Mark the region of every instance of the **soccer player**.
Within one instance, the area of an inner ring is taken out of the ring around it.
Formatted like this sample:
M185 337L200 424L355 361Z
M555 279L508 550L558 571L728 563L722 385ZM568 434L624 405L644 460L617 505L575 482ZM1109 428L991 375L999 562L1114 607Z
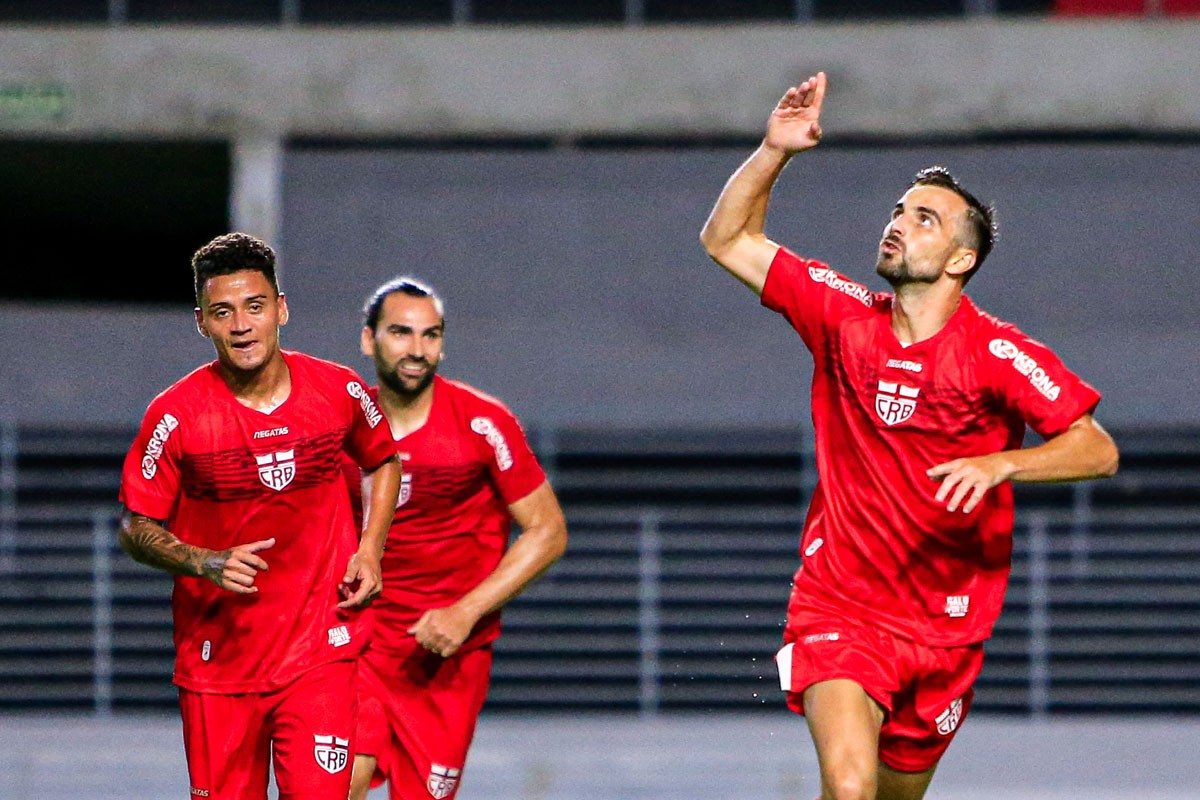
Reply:
M464 763L489 683L493 642L500 633L500 609L563 555L568 538L563 512L515 417L499 401L471 387L435 374L443 357L444 314L442 301L428 286L409 278L398 278L379 287L365 304L361 351L374 360L380 386L371 393L389 421L405 472L399 502L386 518L391 523L383 563L384 591L374 606L375 633L360 662L359 721L351 800L361 800L371 786L387 781L393 799L450 798L457 792ZM507 547L514 520L521 534ZM357 470L347 476L357 490Z
M125 462L120 493L124 506L120 542L133 559L176 575L173 597L175 665L192 796L221 800L266 798L271 755L281 799L344 800L350 787L349 752L353 732L355 659L366 641L362 610L380 591L380 562L387 518L399 492L400 467L386 422L352 369L280 348L279 328L288 321L287 304L277 284L274 251L255 237L235 232L215 238L193 255L198 330L214 344L217 359L191 373L152 400ZM340 465L343 451L374 476L367 527L357 535Z
M814 356L812 406L819 480L805 522L782 648L776 658L789 707L805 716L814 741L825 799L919 800L924 795L939 760L970 706L986 640L998 615L1010 566L1013 516L1012 481L1065 481L1110 476L1117 470L1118 449L1092 416L1100 395L1069 371L1047 347L977 308L962 290L990 252L994 238L993 215L941 167L922 171L896 204L880 241L876 270L895 292L875 293L818 262L801 258L763 235L770 191L791 157L818 144L827 77L822 72L787 90L769 117L763 142L728 180L700 235L708 254L791 324ZM1043 437L1043 444L1022 449L1026 424Z

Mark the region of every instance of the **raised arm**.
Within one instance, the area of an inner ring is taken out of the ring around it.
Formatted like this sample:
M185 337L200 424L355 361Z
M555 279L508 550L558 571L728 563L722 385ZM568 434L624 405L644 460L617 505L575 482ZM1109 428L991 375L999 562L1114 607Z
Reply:
M954 460L935 466L927 471L928 477L943 481L935 497L940 502L947 502L947 509L954 512L961 503L963 512L968 513L975 508L988 490L1006 480L1022 482L1061 482L1109 477L1116 473L1119 461L1118 449L1110 436L1090 414L1085 414L1060 434L1037 446Z
M120 544L127 554L140 563L178 575L206 578L218 586L234 593L251 594L259 591L254 584L258 572L268 570L268 565L257 553L276 544L273 538L245 544L221 551L198 547L182 542L160 522L126 509L122 515L119 536Z
M764 226L770 194L777 179L792 156L817 145L822 133L819 120L827 83L825 72L819 72L799 85L789 88L771 113L763 143L733 174L724 187L701 232L700 239L709 256L758 294L762 292L768 270L779 246L764 235Z
M565 553L568 538L565 518L549 482L544 482L527 496L508 507L521 532L493 572L453 605L428 611L408 630L426 649L446 657L456 652L479 620L512 600Z

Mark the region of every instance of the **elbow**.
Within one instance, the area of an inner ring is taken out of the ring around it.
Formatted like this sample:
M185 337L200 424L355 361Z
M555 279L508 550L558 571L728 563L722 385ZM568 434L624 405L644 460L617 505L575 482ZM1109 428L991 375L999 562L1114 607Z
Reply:
M568 544L568 534L566 526L565 518L559 522L556 528L555 534L551 541L550 554L552 563L557 561L565 554Z
M126 510L120 516L117 534L118 543L123 551L130 556L136 558L136 552L134 548L134 542L132 534L132 525L133 523L132 514Z
M710 218L701 229L699 237L700 243L710 258L721 264L724 255L730 247L731 239L726 235L722 235Z
M1110 441L1109 446L1105 452L1100 471L1100 476L1105 478L1112 477L1119 471L1119 451L1115 444Z
M549 520L546 529L547 534L543 542L544 553L547 565L555 563L565 554L568 543L568 532L565 518L560 508L554 518Z
M137 560L138 556L137 552L133 547L132 541L125 530L120 530L118 533L118 542L123 552L127 555Z
M709 256L715 259L716 239L710 229L710 226L707 224L701 229L699 239L701 245Z

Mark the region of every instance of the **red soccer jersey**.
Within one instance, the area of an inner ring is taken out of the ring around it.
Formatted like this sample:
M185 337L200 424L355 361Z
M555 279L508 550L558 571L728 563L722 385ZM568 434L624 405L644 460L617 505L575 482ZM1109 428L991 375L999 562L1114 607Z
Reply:
M215 361L194 371L152 401L124 465L120 499L131 511L166 523L166 527L185 543L218 550L274 537L275 546L259 552L270 568L256 576L257 594L234 594L203 578L176 576L173 603L176 656L175 683L189 691L219 693L267 692L285 686L305 670L327 662L353 658L366 642L360 612L337 610L339 584L358 542L339 464L343 450L366 469L375 468L395 452L388 425L353 370L299 353L284 351L292 382L289 398L269 415L239 404L218 373Z
M871 292L818 262L802 260L782 247L773 260L762 295L762 304L786 317L814 355L812 408L819 482L811 501L801 543L802 564L794 579L797 602L832 606L926 645L953 646L987 639L1001 607L1010 566L1014 498L1008 482L992 489L970 514L950 511L934 497L941 483L926 476L926 469L949 460L1021 447L1026 423L1044 438L1057 435L1099 403L1100 394L1069 371L1049 349L1012 326L980 311L966 296L944 328L928 340L904 347L891 331L892 295Z
M402 650L408 628L428 609L447 606L458 600L495 570L507 546L512 521L507 506L526 497L547 480L516 417L499 401L457 381L434 376L432 409L426 424L396 441L404 476L383 559L383 592L373 605L375 625L371 647L395 652ZM500 633L500 616L498 611L480 620L462 649L470 649L494 640ZM348 474L352 492L359 492L357 470Z

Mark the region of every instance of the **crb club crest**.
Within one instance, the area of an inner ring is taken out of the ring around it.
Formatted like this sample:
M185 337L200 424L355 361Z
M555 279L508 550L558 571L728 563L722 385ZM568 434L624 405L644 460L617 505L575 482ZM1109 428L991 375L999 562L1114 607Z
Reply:
M330 735L320 735L314 734L314 753L315 759L320 767L330 774L335 774L345 769L350 760L348 750L349 740Z
M916 399L920 390L900 384L881 380L877 383L879 388L875 401L875 409L881 420L888 425L894 425L908 420L914 412L916 407Z
M279 491L288 486L296 475L295 449L267 454L255 457L258 467L258 474L261 482L269 488Z
M962 718L963 712L963 703L961 698L957 698L951 703L949 707L936 718L937 728L938 733L944 735L948 735L954 731L958 726Z
M408 473L404 473L401 478L401 484L397 501L397 507L405 505L411 497L412 491L412 475Z
M461 773L461 769L447 767L436 763L431 765L431 770L427 780L427 789L436 800L443 800L455 791Z

